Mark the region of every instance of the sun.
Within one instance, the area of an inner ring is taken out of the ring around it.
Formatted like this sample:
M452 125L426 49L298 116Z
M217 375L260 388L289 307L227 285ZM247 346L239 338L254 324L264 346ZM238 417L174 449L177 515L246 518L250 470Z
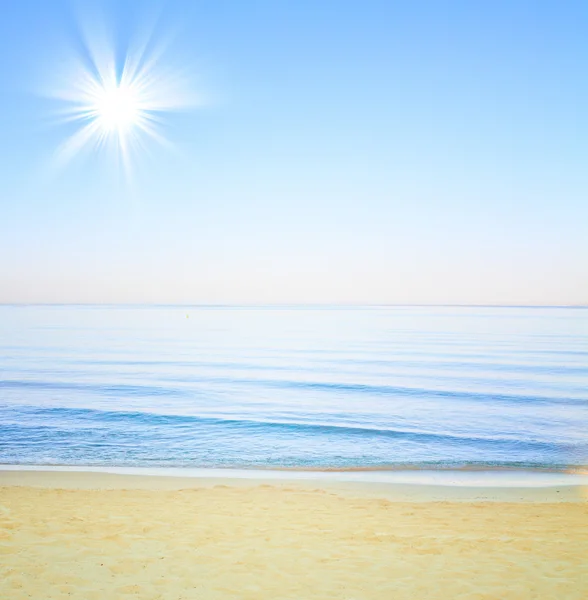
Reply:
M98 91L93 109L94 118L98 121L101 128L105 133L114 133L120 136L128 132L131 128L140 125L145 115L142 114L140 94L131 86L119 84L104 87Z
M77 125L57 150L54 164L59 167L75 159L84 152L101 153L120 162L126 171L130 166L131 158L141 152L148 152L150 143L171 146L164 133L172 112L190 110L201 104L200 95L194 92L186 73L151 36L146 36L141 44L128 48L124 56L117 53L109 35L85 35L83 51L72 52L67 68L61 74L61 85L47 94L61 103L58 111L59 121Z

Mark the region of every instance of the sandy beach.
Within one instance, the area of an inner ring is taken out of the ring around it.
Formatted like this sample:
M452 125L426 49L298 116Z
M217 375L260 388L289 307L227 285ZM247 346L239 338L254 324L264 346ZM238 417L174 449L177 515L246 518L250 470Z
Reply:
M421 486L318 485L314 482L272 482L138 477L92 473L12 472L0 473L0 597L13 599L102 598L131 598L172 600L236 598L251 599L340 599L344 600L440 598L495 599L583 599L588 597L588 504L581 488L529 490L515 501L512 491L492 492L476 490L477 498L494 496L492 500L474 501L465 489L455 499L441 500L439 490L434 498Z

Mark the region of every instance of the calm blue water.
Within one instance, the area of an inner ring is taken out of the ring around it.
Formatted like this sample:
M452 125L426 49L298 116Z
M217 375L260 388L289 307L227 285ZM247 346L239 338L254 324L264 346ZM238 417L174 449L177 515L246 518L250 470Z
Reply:
M185 467L301 466L328 467L410 465L452 466L471 465L566 466L588 463L588 309L553 308L408 307L324 308L0 306L0 463Z

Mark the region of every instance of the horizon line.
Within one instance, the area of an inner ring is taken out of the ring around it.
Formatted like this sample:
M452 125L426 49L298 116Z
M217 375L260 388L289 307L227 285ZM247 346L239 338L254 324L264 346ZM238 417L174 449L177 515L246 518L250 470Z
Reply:
M323 307L366 308L405 307L435 307L458 308L578 308L583 309L588 308L588 303L576 304L474 304L452 303L330 303L324 302L320 303L288 303L284 302L276 303L174 303L142 302L0 302L0 306L25 307L45 306L50 307L66 306L111 307L179 307L202 308L278 308L301 307Z

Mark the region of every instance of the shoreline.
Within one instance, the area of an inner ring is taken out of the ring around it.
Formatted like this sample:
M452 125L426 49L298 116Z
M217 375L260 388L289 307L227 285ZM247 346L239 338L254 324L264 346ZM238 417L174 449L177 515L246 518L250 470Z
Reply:
M168 469L120 467L53 467L10 465L0 465L0 488L19 487L77 490L149 490L153 491L230 488L271 488L277 490L291 488L314 491L321 490L349 496L378 497L393 501L422 502L452 501L463 502L588 502L588 476L575 474L489 471L402 471L335 472L208 469Z
M100 469L104 470L121 469L197 471L212 470L216 471L273 472L344 473L381 472L497 472L532 473L545 473L583 475L588 475L588 465L545 466L541 465L464 464L431 464L415 463L370 465L332 466L291 466L269 465L239 465L229 466L223 465L203 466L199 465L191 466L182 465L176 466L167 466L157 465L151 466L114 464L110 465L98 464L74 464L52 463L33 464L25 463L6 463L0 462L0 470L27 469L76 469L82 471L90 469Z

